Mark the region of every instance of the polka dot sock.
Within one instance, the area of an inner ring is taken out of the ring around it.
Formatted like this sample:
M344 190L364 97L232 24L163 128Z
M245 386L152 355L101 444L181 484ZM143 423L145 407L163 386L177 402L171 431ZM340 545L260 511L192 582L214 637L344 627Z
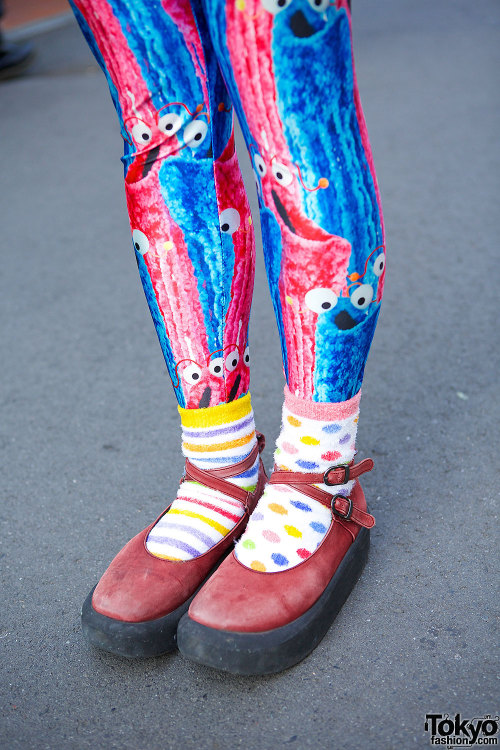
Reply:
M197 557L205 552L229 533L244 513L243 505L237 500L193 481L185 481L180 485L176 498L168 510L149 533L146 543L147 550L156 557L173 560L188 560ZM251 407L250 394L228 404L200 409L179 409L182 424L183 454L195 465L204 469L224 467L241 461L250 454L256 443L256 436L253 411ZM249 491L254 491L258 481L259 461L258 457L252 467L236 477L226 478L232 483Z
M239 561L247 567L264 572L273 572L294 567L311 555L323 539L331 523L331 511L317 501L287 486L274 484L267 486L254 511L245 532L238 542L235 552ZM275 463L278 469L299 472L323 472L330 467L350 463L355 455L355 441L359 412L360 392L348 401L340 403L318 403L296 398L285 386L285 399L281 429L275 453ZM333 488L323 484L315 485L328 492L348 495L355 482L351 481Z

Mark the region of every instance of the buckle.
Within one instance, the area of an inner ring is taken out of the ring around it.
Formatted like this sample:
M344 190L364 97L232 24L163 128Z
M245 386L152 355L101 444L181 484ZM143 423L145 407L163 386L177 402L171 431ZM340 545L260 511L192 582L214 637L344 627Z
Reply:
M333 514L344 520L350 520L352 515L353 507L353 503L351 498L343 495L337 494L332 497L331 504L331 510ZM347 501L349 505L347 513L343 514L335 508L335 502L337 498L341 498L342 500Z
M346 484L349 480L350 476L350 465L341 465L339 466L332 466L328 468L325 472L323 476L323 483L328 486L334 486L342 484ZM343 480L339 482L330 482L328 479L328 474L332 471L338 470L339 469L344 469L345 475Z

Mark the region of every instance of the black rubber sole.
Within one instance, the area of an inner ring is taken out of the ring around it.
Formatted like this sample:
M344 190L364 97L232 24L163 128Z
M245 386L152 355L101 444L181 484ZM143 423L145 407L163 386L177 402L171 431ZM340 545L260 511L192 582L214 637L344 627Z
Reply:
M309 610L291 623L273 630L257 633L246 633L217 630L200 624L189 618L188 613L182 617L177 632L178 647L182 654L195 662L227 672L240 675L260 675L280 672L300 662L315 648L325 635L357 582L366 563L370 542L370 533L368 529L362 528L340 564L335 574L321 596Z
M187 610L194 595L174 611L158 619L138 623L120 621L98 613L92 605L93 588L87 597L82 607L81 618L82 629L86 638L93 646L120 656L131 659L154 657L173 651L177 648L176 632L179 621Z
M92 605L92 597L97 584L90 592L83 604L81 614L81 620L82 630L86 638L93 646L117 655L130 659L135 659L155 657L177 650L177 630L180 619L186 613L193 598L232 550L231 545L222 555L210 572L190 598L172 612L160 618L153 620L141 622L127 622L114 619L97 612Z

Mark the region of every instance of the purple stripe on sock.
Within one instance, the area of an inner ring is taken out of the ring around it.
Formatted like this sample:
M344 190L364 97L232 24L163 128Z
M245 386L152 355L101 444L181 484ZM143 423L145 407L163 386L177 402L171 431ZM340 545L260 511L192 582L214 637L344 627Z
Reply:
M235 425L231 425L213 430L203 430L193 431L189 429L183 428L183 435L188 438L207 438L207 439L221 435L231 434L251 425L253 426L253 415L250 415L247 419L240 423Z
M199 556L202 553L186 543L176 539L168 537L163 537L159 538L149 535L148 540L160 542L181 550L188 553L193 557Z
M214 464L218 464L228 466L238 462L247 458L251 451L243 455L239 456L231 456L229 461L229 457L198 457L190 459L195 465L201 462L210 462Z
M189 527L179 523L171 523L169 520L167 529L169 530L172 529L181 530L195 537L201 541L207 548L213 547L214 541L210 537L197 529ZM167 538L150 534L149 539L156 542L162 542Z

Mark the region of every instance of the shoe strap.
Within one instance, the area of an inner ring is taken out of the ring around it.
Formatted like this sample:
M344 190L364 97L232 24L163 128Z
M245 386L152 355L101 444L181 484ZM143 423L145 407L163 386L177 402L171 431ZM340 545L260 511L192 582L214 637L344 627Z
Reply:
M182 481L191 480L229 496L241 502L247 509L248 501L252 493L230 482L226 481L226 478L237 476L253 466L259 454L264 450L265 444L265 437L260 433L256 433L257 441L254 447L248 456L244 459L230 466L207 470L199 468L186 458L185 465L185 473Z
M284 484L292 488L330 508L333 514L344 520L350 520L366 528L372 528L375 524L375 520L372 515L356 507L350 498L343 495L329 493L314 485L319 484L325 484L331 486L344 484L349 481L372 469L374 464L372 459L365 459L358 464L352 462L348 465L337 467L331 467L323 473L306 473L286 471L274 471L269 480L269 484Z
M347 465L334 466L330 467L323 473L311 473L284 471L277 471L273 472L272 477L279 477L272 483L283 483L287 484L292 481L295 484L325 484L329 486L341 485L346 483L373 469L374 463L371 457L363 460L358 464L354 464L354 461Z

